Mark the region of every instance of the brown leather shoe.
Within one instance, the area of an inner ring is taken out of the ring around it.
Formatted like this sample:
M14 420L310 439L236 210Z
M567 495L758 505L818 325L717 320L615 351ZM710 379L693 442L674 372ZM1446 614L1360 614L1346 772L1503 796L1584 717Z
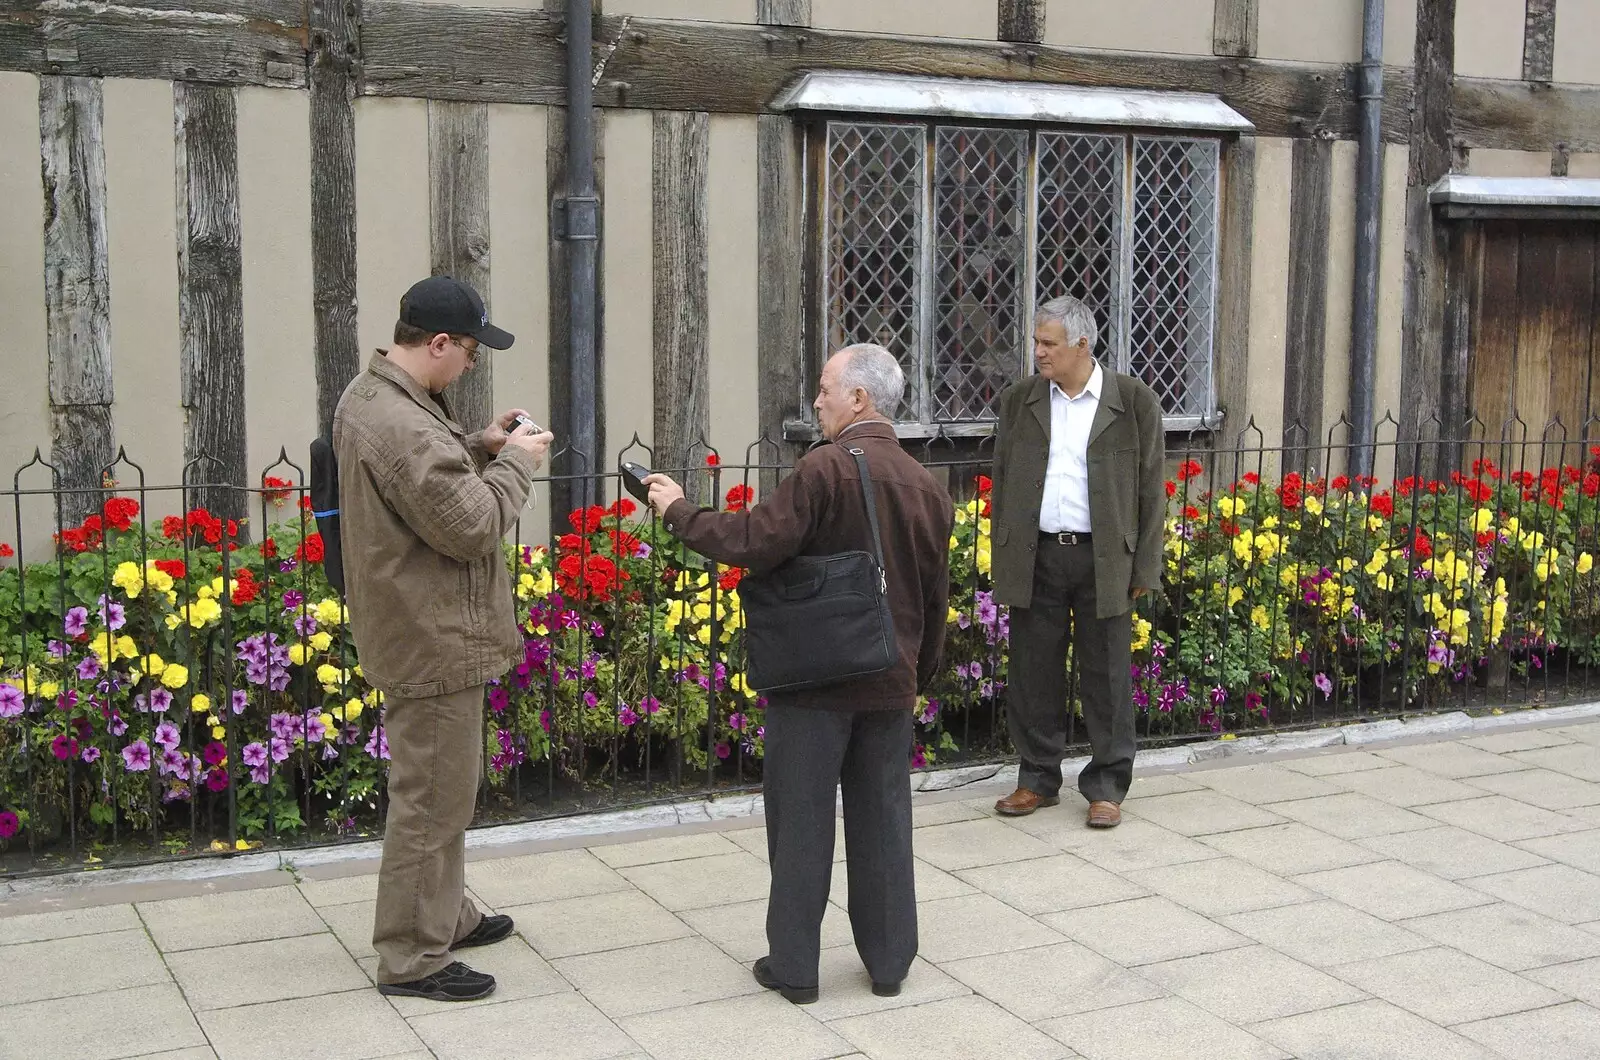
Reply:
M1121 817L1120 808L1117 804L1107 801L1094 801L1089 804L1087 818L1087 825L1092 828L1112 828L1120 824Z
M1031 814L1040 807L1056 806L1060 801L1058 796L1045 796L1019 786L1012 794L997 801L994 808L998 814L1009 816L1023 816Z

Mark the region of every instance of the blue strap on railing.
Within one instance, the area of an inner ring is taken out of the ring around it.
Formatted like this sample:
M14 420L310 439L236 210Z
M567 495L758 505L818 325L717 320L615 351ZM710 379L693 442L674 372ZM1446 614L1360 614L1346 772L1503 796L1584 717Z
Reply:
M341 511L337 508L325 511L312 511L313 518L325 518L338 516Z

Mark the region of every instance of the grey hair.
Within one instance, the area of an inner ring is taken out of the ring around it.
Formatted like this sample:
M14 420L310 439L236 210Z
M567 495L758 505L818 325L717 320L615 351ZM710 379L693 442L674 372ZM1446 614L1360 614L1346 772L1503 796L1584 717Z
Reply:
M847 391L862 388L876 411L892 419L899 409L906 385L905 375L898 361L890 352L880 345L865 343L845 347L838 352L849 355L840 370L839 385Z
M1070 295L1061 295L1036 307L1035 316L1036 321L1052 321L1062 325L1069 345L1075 344L1079 339L1087 339L1091 351L1096 347L1098 335L1094 313L1086 303Z

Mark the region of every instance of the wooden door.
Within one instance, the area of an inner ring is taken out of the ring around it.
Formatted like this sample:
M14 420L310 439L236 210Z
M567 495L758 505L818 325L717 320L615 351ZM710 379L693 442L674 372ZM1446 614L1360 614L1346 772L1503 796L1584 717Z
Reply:
M1600 221L1488 220L1476 232L1462 233L1470 250L1456 262L1472 272L1466 405L1475 419L1472 434L1492 447L1505 443L1505 463L1526 467L1581 461L1582 445L1600 437L1600 230Z

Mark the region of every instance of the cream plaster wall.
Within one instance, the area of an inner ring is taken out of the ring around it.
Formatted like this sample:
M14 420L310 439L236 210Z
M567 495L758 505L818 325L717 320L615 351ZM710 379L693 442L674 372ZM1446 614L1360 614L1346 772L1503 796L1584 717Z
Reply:
M1469 153L1467 172L1475 176L1502 177L1548 177L1550 173L1551 157L1550 153L1474 148Z
M493 404L496 412L515 407L526 408L538 424L550 424L546 159L547 109L541 106L493 105L489 108L490 294L495 322L513 333L517 340L510 350L493 352Z
M1247 405L1246 414L1226 426L1227 443L1231 446L1252 417L1262 436L1245 435L1244 446L1279 445L1282 433L1286 328L1292 141L1286 138L1258 138L1253 231L1251 313L1249 340Z
M748 446L757 439L759 420L757 354L758 325L757 180L757 119L753 116L713 116L711 120L709 194L709 274L710 440L727 463L744 463Z
M309 444L317 434L311 229L309 93L247 87L238 93L238 130L243 278L245 359L249 482L255 484L266 467L279 459L280 449L301 468L309 468ZM278 477L295 478L291 469L280 467L271 472ZM289 506L276 513L269 505L267 519L284 518ZM260 518L257 505L251 505L251 517Z
M1259 0L1258 58L1313 62L1357 62L1361 57L1363 0ZM1407 66L1413 64L1416 15L1414 3L1402 1L1385 4L1384 39L1384 60L1388 65Z
M107 243L111 290L110 316L114 390L113 418L118 440L142 467L147 486L181 485L184 460L184 411L181 406L179 356L176 185L173 92L170 82L141 79L107 79L104 84L104 143L107 186ZM181 490L145 493L146 517L156 518L182 510ZM138 475L118 470L122 488L132 496Z
M8 149L0 153L0 267L0 364L4 370L5 385L0 387L0 489L11 490L15 468L30 460L36 447L48 460L51 440L43 276L43 203L40 165L38 79L30 74L0 72L0 140ZM31 559L49 554L49 533L54 524L49 498L24 499L21 532L22 556ZM0 541L17 547L19 536L15 507L8 496L0 514ZM20 482L23 489L50 488L50 473L35 469Z
M910 32L929 37L996 39L998 24L998 6L983 0L812 0L812 24L813 28L903 34Z
M1324 446L1340 418L1348 413L1350 355L1353 310L1357 144L1337 141L1333 147L1325 327L1322 434L1315 442ZM1347 429L1341 426L1332 436L1335 447L1350 439Z
M1099 0L1047 0L1045 35L1047 44L1071 47L1211 55L1213 46L1214 0L1123 0L1114 4ZM991 23L995 21L992 4L973 3L991 10ZM997 28L991 24L991 37Z
M1553 70L1554 80L1600 84L1600 0L1561 0L1557 7Z
M604 9L607 15L637 15L643 17L665 19L698 20L739 23L756 23L756 0L605 0Z
M1457 75L1514 79L1521 79L1522 54L1526 9L1524 0L1457 0L1455 34L1455 71Z
M1600 154L1589 153L1587 154L1577 154L1570 156L1568 175L1571 177L1600 178Z
M618 452L629 443L635 433L648 445L653 437L652 218L653 115L648 110L610 110L603 125L605 162L603 267L604 301L604 380L607 452L600 455L600 466L610 470Z
M358 334L363 366L377 347L389 347L401 297L412 284L430 274L427 108L425 100L364 97L355 100Z

